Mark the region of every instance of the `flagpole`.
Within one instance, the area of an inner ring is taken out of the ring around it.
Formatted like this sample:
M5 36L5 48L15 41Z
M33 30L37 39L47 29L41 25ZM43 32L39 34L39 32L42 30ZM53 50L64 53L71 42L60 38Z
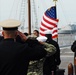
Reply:
M30 0L28 0L28 32L31 36L31 5Z
M57 0L52 0L55 2L55 7L56 5Z
M56 5L57 0L52 0L55 2L55 7ZM57 11L56 13L56 20L57 18ZM58 36L57 38L57 43L58 41ZM58 26L57 27L58 29Z

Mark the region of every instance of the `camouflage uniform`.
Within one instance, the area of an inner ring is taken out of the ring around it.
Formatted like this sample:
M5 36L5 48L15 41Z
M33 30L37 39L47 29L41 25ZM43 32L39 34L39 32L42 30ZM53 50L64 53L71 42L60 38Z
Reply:
M44 47L47 52L47 53L46 57L45 57L42 59L35 61L30 61L28 69L28 74L26 75L43 75L43 63L45 59L47 57L55 53L56 52L56 48L51 44L45 43L43 43Z

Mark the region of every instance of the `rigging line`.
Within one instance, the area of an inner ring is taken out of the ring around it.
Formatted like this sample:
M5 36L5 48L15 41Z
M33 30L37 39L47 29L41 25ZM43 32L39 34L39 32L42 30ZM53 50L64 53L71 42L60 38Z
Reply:
M41 25L41 20L42 20L42 17L44 12L42 13L42 16L41 13L43 10L46 11L44 10L44 6L43 3L41 1L38 1L38 11L41 11L41 12L37 12L38 13L38 18L40 16L41 18L40 18L40 22L38 23L39 25L38 28L40 28L40 25ZM39 19L39 18L38 19Z
M21 18L21 8L20 10L19 21ZM22 2L21 0L21 5L20 9L22 6L23 0Z
M11 16L12 11L15 1L15 0L13 2L13 4L10 12L9 19Z
M64 12L61 2L60 3L62 10L63 13L66 20L65 19L66 23L68 23L68 22L66 18L66 14L65 16Z
M40 10L40 11L44 10L45 11L41 14L44 15L42 14L46 11L45 6L47 6L47 5L43 3L45 3L47 2L42 3L44 2L41 2L37 1L39 2L38 5L39 3L38 7ZM40 14L42 12L37 12ZM42 8L42 9L41 10L41 8Z
M1 0L0 1L0 20L1 18Z
M18 7L20 0L18 0L16 9L16 13L14 17L14 18L17 17Z
M36 11L37 6L36 5L35 0L33 0L32 5L33 5L32 9L33 7L33 10L35 18L35 25L34 25L36 29L38 25L37 13L37 9Z
M39 3L40 4L38 0L38 7L37 13L38 13L38 17L40 16L40 12L39 13L38 11L40 11L40 7ZM40 26L39 22L39 17L38 19L38 28L40 27L39 24Z
M42 4L44 6L42 7L47 6L47 1L46 3L45 0L44 0L44 4L43 2ZM47 7L45 10L46 12Z

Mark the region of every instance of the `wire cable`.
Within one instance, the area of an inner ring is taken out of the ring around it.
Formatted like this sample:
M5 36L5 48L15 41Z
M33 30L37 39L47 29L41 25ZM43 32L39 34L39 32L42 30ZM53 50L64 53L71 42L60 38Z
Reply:
M15 1L15 0L13 2L13 3L10 13L9 17L10 19L11 15L13 8Z
M64 12L63 7L61 3L61 1L59 1L60 3L61 8L65 19L66 23L68 23L67 17ZM65 26L63 27L61 28L63 28L67 27ZM70 21L69 20L69 22L70 22Z

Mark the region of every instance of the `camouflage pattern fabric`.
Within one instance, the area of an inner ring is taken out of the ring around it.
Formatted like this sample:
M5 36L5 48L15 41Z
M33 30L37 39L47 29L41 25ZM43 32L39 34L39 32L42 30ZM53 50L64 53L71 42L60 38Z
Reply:
M47 53L46 57L43 58L39 60L35 61L30 61L28 69L28 71L27 75L43 75L43 64L47 56L49 56L55 53L56 52L56 48L52 45L47 43L45 43L43 44L45 49L47 52Z
M44 59L44 58L37 61L31 61L29 65L28 74L26 75L43 75L43 65Z

